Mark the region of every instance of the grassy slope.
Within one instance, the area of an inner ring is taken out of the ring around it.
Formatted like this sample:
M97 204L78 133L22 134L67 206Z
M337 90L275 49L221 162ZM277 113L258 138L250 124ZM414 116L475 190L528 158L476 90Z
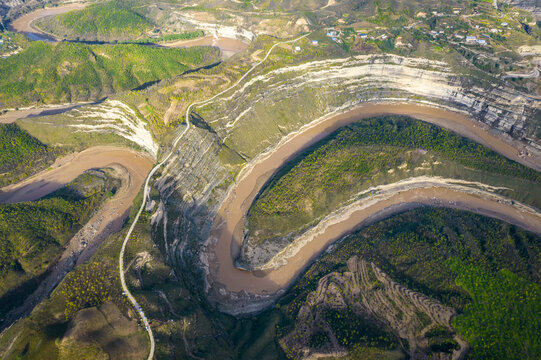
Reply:
M541 203L541 198L532 195L541 190L537 185L541 179L541 174L522 165L511 161L481 145L475 143L451 132L422 122L402 117L381 117L355 123L337 131L328 138L316 144L302 156L286 166L274 177L251 207L249 214L249 228L251 233L260 232L250 240L257 243L298 230L336 209L360 191L369 187L395 181L412 176L426 175L440 175L508 186L516 191L506 194L518 198L524 193L530 194L520 200L527 200L538 207ZM414 149L428 150L427 154ZM509 174L519 180L513 180Z
M96 40L103 41L133 38L141 35L152 29L153 25L145 18L139 14L131 10L128 4L123 1L110 1L105 3L93 4L81 10L71 11L52 18L45 18L38 22L37 26L60 37L79 38L87 40Z
M3 43L0 47L0 57L5 55L10 54L15 51L19 51L29 46L30 42L28 38L22 34L17 33L8 31L0 32L0 39L2 39Z
M24 292L35 285L32 280L41 275L60 253L63 247L69 240L88 220L94 211L107 197L108 193L117 185L115 181L108 180L102 172L95 172L82 174L71 183L40 200L14 204L0 204L0 292L2 308L11 306L14 299L20 291ZM21 286L15 293L5 294Z
M534 359L541 349L541 343L536 335L540 325L538 316L541 293L539 286L541 238L504 222L462 211L438 208L427 208L406 212L368 227L349 237L330 253L322 256L319 261L310 267L298 283L281 301L281 308L287 307L286 312L293 322L307 294L315 288L319 279L332 271L343 272L345 261L355 254L374 262L397 281L412 289L433 297L458 310L459 314L454 321L457 330L473 347L472 358L511 359ZM285 326L283 333L287 334L289 327Z
M42 169L53 162L55 157L53 150L45 145L15 124L0 124L0 172L2 175L0 178L0 186L6 185L34 172L38 169Z
M135 88L145 83L174 76L180 74L188 69L212 62L218 58L217 49L198 47L187 49L167 49L131 44L113 45L88 45L73 43L63 43L53 44L41 42L34 42L27 49L16 55L0 60L0 73L7 75L0 78L0 107L6 107L39 102L50 103L95 100L117 91Z

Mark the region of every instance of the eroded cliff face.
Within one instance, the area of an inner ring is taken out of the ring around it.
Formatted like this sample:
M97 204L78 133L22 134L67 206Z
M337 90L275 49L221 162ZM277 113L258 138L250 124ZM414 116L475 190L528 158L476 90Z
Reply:
M364 103L375 102L410 102L446 108L470 114L483 126L507 141L519 142L524 148L524 153L541 153L540 141L536 136L539 127L541 108L540 101L526 94L518 92L496 79L488 79L486 74L453 71L447 63L395 56L357 56L352 58L309 62L299 65L256 72L253 77L211 104L194 110L200 118L187 134L154 185L159 192L159 204L153 219L154 236L161 240L171 263L184 272L199 273L199 269L208 275L210 266L215 266L209 235L218 210L240 170L246 171L262 154L273 149L284 137L306 125ZM210 276L205 276L205 288L223 310L238 313L240 303L255 304L252 300L259 300L262 306L272 300L272 295L262 298L243 293L231 294ZM202 282L200 277L193 276L196 287ZM259 310L258 306L246 307L246 311Z
M539 19L541 19L541 1L539 0L503 0L503 2L510 4L514 6L531 12Z

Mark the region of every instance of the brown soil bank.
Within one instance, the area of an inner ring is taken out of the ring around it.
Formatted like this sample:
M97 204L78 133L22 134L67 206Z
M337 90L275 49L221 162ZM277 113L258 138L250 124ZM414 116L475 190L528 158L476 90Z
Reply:
M541 170L541 159L534 155L524 157L520 155L524 146L519 142L507 142L491 134L473 120L462 114L442 109L411 104L366 104L349 112L307 125L283 139L274 149L260 156L244 169L224 200L214 223L210 238L209 269L209 283L217 283L232 292L244 291L254 294L271 295L291 284L305 267L311 263L328 245L359 226L399 211L424 204L453 207L495 217L541 232L541 218L521 211L511 205L471 194L443 187L421 188L405 190L377 203L355 212L341 222L329 227L294 256L288 259L288 263L277 269L264 272L249 272L235 268L234 259L238 256L247 212L257 194L265 183L283 163L338 128L363 118L381 115L394 114L406 115L447 128L493 149L503 155L537 170ZM237 309L236 313L249 312L249 309Z

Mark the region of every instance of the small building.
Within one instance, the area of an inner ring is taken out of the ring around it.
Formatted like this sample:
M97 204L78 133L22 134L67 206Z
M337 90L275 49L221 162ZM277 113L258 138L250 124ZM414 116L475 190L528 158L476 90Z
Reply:
M318 45L318 40L312 40L312 45Z
M478 44L483 46L488 44L487 43L486 41L482 39L478 39L477 42Z
M296 46L295 49L295 51L299 52L300 50L301 52L301 47L300 46Z
M382 36L381 34L381 39L385 40L386 39L389 37L385 34L383 34Z
M466 36L466 42L470 42L469 43L473 42L477 42L477 38L474 36Z
M336 42L337 40L337 38L335 37L331 37L331 40Z
M502 22L501 25L505 27L509 25L508 24L507 22Z
M326 35L329 37L334 37L338 36L338 32L337 31L333 29L330 29L328 30Z
M2 46L4 41L2 40L4 39L0 39L0 46Z
M360 33L359 36L361 39L365 39L369 36L365 33Z

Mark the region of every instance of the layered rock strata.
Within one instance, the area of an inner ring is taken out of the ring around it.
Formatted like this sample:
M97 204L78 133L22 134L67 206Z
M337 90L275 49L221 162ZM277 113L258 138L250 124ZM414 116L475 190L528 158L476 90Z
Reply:
M162 241L171 262L184 271L200 270L209 275L209 266L214 266L215 256L208 241L212 225L221 221L216 215L240 170L247 171L263 153L271 151L286 135L298 130L303 126L367 103L394 103L407 102L449 109L471 115L472 121L521 150L525 160L535 164L541 153L540 143L536 136L540 122L541 104L537 99L508 87L505 83L493 78L487 79L487 74L453 69L445 62L395 56L358 56L350 58L315 61L289 67L264 69L225 96L202 108L194 109L200 119L190 130L155 183L160 195L160 203L153 218L154 233ZM250 311L251 298L245 293L232 293L215 281L211 276L205 276L205 290L210 291L220 302L234 299L233 304L246 299L246 311Z

